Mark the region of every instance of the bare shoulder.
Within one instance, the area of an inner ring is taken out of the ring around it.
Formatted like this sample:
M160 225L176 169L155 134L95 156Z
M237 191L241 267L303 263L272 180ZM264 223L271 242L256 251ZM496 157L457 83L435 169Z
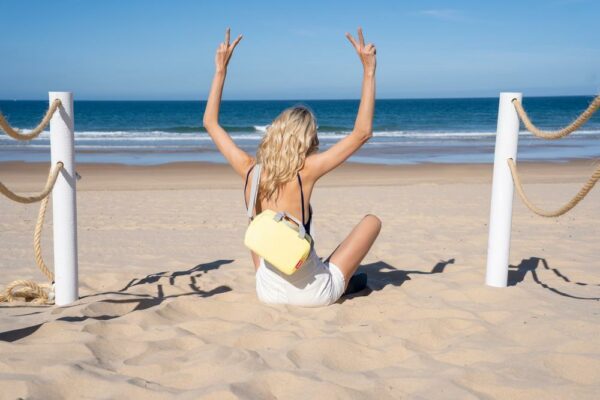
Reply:
M250 173L254 168L256 164L256 160L255 157L249 155L249 156L245 161L241 169L240 170L240 175L244 180L248 177Z
M319 159L319 153L315 153L308 156L305 161L304 166L301 171L302 178L314 181L318 180L320 176Z

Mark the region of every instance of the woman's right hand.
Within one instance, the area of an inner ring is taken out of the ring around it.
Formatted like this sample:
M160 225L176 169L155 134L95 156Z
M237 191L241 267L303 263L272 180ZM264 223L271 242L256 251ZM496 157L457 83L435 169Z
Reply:
M215 58L216 72L222 72L226 70L230 59L236 46L242 40L242 35L239 35L230 45L230 28L227 28L225 36L225 41L219 44L219 46L217 49Z
M374 74L376 67L376 48L373 43L365 44L362 28L358 28L358 42L354 39L352 35L346 32L346 36L351 43L355 49L363 65L365 73Z

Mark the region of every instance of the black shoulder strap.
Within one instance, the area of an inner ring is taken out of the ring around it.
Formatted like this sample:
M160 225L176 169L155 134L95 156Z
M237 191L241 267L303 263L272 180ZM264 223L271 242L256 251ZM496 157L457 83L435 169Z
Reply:
M249 169L246 175L244 189L244 199L246 208L248 208L248 202L247 202L245 194L247 189L249 178L250 174L254 168L255 165L252 165Z
M298 172L297 176L300 188L301 201L302 219L302 223L304 226L305 222L305 215L304 200L303 187L301 178L299 173Z

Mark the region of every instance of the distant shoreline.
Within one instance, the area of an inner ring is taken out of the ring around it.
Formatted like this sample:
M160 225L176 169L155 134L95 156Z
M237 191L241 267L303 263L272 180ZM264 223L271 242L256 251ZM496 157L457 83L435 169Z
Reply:
M114 162L76 162L77 165L85 165L90 167L111 166L116 166L138 168L156 168L172 166L196 166L201 165L228 166L227 161L211 161L199 160L197 161L174 161L144 164L136 163ZM438 166L442 167L449 166L470 166L474 167L483 166L491 166L494 162L427 162L403 163L391 164L393 163L370 162L349 160L343 165L369 166L376 167L399 168L425 166ZM595 157L583 157L581 158L555 159L541 160L520 160L518 164L537 165L551 164L556 165L583 164L587 165L600 160ZM47 165L51 160L40 161L18 160L0 160L0 172L3 167L11 168L12 166L23 165Z

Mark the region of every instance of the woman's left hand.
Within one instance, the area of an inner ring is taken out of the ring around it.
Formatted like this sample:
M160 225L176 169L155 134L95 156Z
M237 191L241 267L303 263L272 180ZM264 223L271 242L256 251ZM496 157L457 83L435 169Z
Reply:
M241 33L230 45L230 28L227 28L224 42L220 44L216 52L215 60L216 68L217 72L222 72L226 71L227 67L232 55L235 48L242 38Z

